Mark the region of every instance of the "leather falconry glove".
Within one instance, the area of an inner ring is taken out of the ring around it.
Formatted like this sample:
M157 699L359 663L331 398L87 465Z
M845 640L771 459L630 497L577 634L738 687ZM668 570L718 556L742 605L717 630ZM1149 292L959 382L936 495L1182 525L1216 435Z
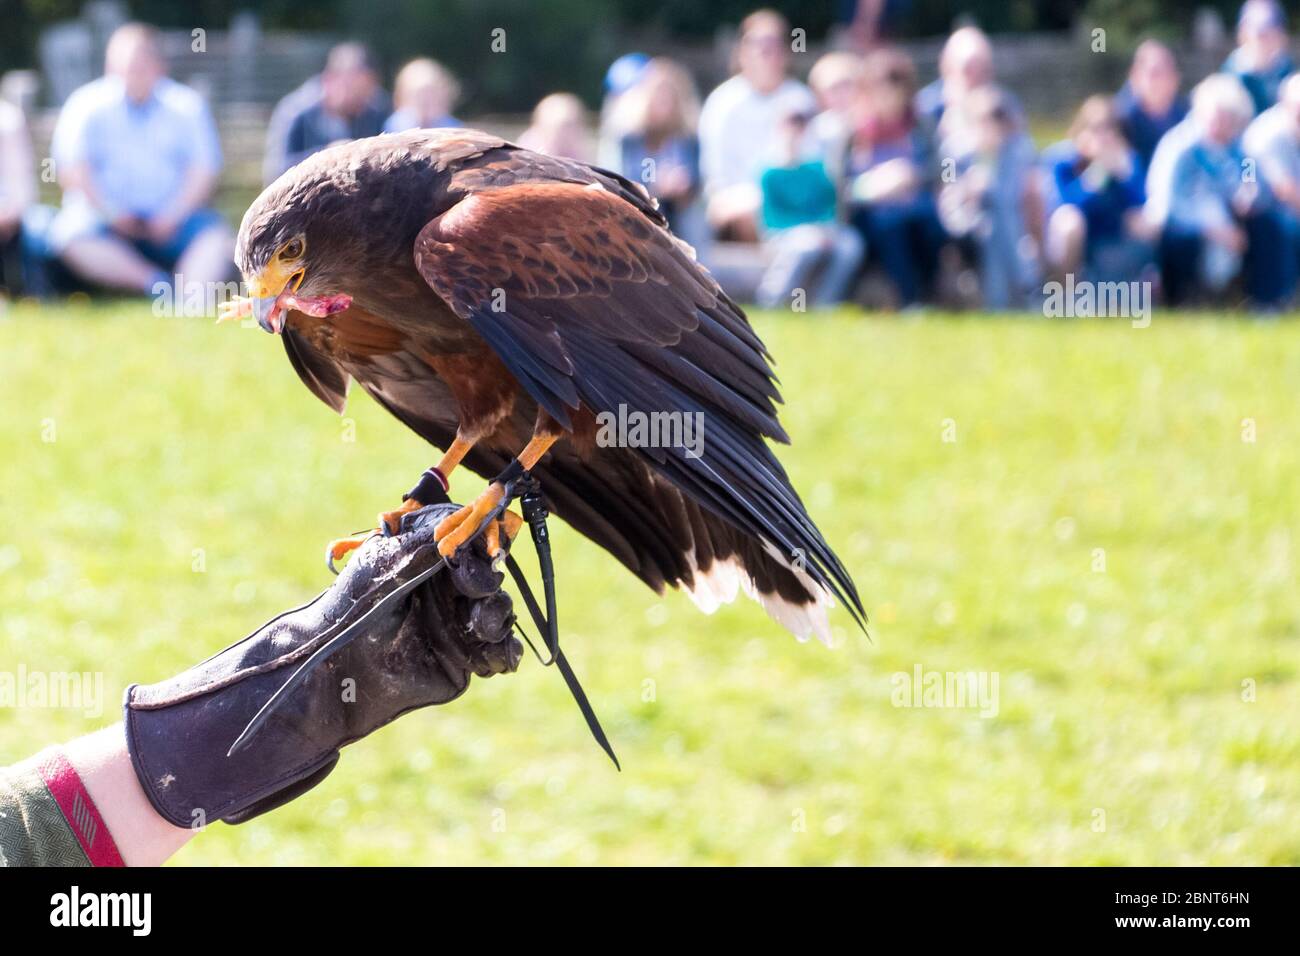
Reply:
M288 694L257 734L231 755L227 751L259 710L308 656L376 606L388 593L439 562L433 529L457 506L440 503L404 516L398 536L373 538L358 550L333 585L310 603L280 615L235 645L172 679L148 686L132 685L125 694L125 735L135 771L154 808L175 826L188 827L218 819L237 824L289 802L318 784L337 764L340 749L413 709L450 702L468 689L471 673L483 677L516 670L522 646L511 634L514 617L509 596L500 590L502 575L494 571L480 540L409 593L366 618L359 637L342 647Z

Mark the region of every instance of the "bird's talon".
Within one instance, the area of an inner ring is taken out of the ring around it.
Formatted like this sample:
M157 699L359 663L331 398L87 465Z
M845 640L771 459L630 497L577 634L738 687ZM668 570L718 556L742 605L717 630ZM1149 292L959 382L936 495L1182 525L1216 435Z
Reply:
M400 533L402 516L420 509L422 505L413 498L407 498L400 507L391 511L381 513L378 517L378 526L382 529L387 529L390 536L394 536Z
M472 504L461 508L441 521L435 530L439 553L444 557L449 557L473 536L485 519L497 509L504 496L504 489L499 483L493 482Z
M327 547L326 558L326 563L329 570L337 575L340 569L335 565L346 556L358 548L377 532L372 530L362 533L353 535L332 541Z

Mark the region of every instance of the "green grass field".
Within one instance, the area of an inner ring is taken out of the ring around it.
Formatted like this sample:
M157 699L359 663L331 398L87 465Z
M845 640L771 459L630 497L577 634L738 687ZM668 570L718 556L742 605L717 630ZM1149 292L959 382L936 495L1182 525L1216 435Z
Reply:
M618 775L591 741L558 675L527 657L517 675L476 683L460 702L412 715L348 750L331 779L291 806L240 828L215 825L176 858L182 863L1300 864L1300 492L1300 324L1157 316L1153 325L982 318L877 319L845 314L832 318L755 317L779 363L794 446L780 453L811 511L855 576L871 617L871 641L836 616L836 648L797 644L748 602L704 618L682 594L658 599L593 546L564 529L556 535L564 641L626 768ZM0 709L0 764L113 720L125 684L164 678L213 652L327 584L322 545L391 506L432 458L429 450L358 392L342 422L302 389L276 341L255 330L152 317L146 304L90 308L11 308L0 320L0 445L6 457L0 504L0 670L103 671L105 714L38 708ZM894 674L979 671L998 679L998 711L893 705ZM452 490L467 499L480 483L465 473Z

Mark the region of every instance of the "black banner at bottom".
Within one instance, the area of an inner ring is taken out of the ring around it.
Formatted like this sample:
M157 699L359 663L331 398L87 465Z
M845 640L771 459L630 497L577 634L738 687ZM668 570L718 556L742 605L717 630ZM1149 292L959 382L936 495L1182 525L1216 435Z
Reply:
M990 939L1042 938L1043 930L1072 941L1098 937L1187 940L1197 937L1228 945L1262 932L1271 938L1295 927L1296 872L1288 869L691 869L687 870L363 869L166 869L156 870L0 870L0 911L10 932L130 939L201 940L212 929L234 930L255 923L258 942L310 942L383 941L393 930L456 924L458 935L477 926L495 944L517 932L531 941L557 922L566 934L593 932L592 941L635 937L677 926L724 932L734 942L784 927L808 938L856 927L855 936L911 925L928 944L983 935Z

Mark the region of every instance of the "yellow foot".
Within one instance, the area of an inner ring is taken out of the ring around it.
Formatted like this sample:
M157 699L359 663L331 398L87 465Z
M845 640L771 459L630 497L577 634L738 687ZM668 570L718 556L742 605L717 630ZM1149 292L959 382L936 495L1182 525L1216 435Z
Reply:
M453 555L457 549L469 540L488 516L494 512L504 497L504 487L495 481L470 505L463 507L441 521L435 531L439 552L445 557ZM485 542L489 556L495 558L501 553L502 531L508 544L522 524L522 518L506 510L499 520L493 522L484 530Z
M375 529L332 541L327 547L327 567L337 575L338 571L336 564L353 551L360 547L367 540L378 533Z
M395 535L399 533L401 525L401 520L404 515L418 510L423 506L413 498L407 498L400 507L394 510L380 513L378 517L379 528L387 528L390 534Z

